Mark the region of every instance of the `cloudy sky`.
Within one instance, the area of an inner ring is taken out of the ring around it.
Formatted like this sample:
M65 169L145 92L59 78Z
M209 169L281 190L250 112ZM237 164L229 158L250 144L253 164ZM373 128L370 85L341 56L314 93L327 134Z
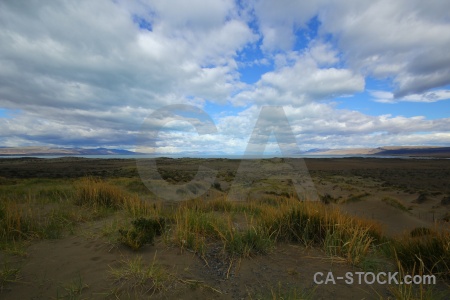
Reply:
M450 2L441 0L333 1L329 0L303 1L160 0L152 1L101 0L95 1L19 1L7 0L0 3L0 146L110 147L135 150L139 133L147 132L149 122L153 124L158 111L168 105L179 104L196 106L212 119L214 130L198 134L194 129L202 126L202 120L186 112L171 122L162 122L156 145L161 152L199 151L205 153L243 154L253 131L262 107L270 105L282 106L300 150L315 148L374 147L386 145L450 145ZM284 119L275 108L276 115L262 114L258 124L267 124L277 132L276 123Z

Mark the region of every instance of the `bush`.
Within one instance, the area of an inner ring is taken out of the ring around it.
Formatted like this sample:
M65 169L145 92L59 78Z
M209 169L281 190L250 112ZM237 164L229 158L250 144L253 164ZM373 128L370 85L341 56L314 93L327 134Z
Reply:
M450 222L450 213L447 212L442 219L444 222Z
M331 202L335 203L336 201L337 200L330 195L331 194L326 193L326 194L320 197L320 200L325 204L329 204Z
M410 233L411 237L417 237L427 235L431 233L431 230L429 228L423 227L416 227L418 228L414 228Z
M236 255L246 257L248 257L254 254L263 254L268 253L273 246L274 242L267 233L260 229L254 228L250 228L241 232L227 231L225 242L225 250L232 255Z
M401 239L395 240L393 244L397 258L403 268L411 272L416 266L423 266L424 271L446 278L450 278L450 234L447 232L438 232L430 231L428 234L412 238L407 236ZM419 229L418 231L423 231L423 229Z
M412 202L415 202L419 204L423 203L428 200L427 195L424 193L420 193L420 194L417 199Z
M128 246L134 250L140 249L143 245L148 244L152 244L155 236L159 236L163 233L165 226L165 222L164 218L154 219L139 218L131 222L133 228L128 230L120 229L119 232L120 233L119 242L120 242Z
M450 196L446 196L448 197L444 197L441 201L441 205L450 205Z
M222 191L221 184L218 182L214 182L213 187L218 190L221 191Z

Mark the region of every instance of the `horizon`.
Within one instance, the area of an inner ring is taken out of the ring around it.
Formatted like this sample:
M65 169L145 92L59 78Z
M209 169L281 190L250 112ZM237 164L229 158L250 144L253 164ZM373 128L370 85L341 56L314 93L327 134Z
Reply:
M389 146L450 146L450 22L447 16L450 3L411 1L368 1L364 3L335 3L331 1L254 1L246 2L222 0L185 2L181 1L146 2L104 1L81 1L76 4L48 1L22 5L12 2L0 3L0 141L0 147L102 148L135 151L144 146L169 156L196 151L206 155L245 155L253 141L260 154L275 155L295 150L373 148ZM172 115L157 113L174 104L184 105L185 109ZM261 113L267 105L279 110L272 115ZM288 120L283 128L276 125Z
M190 153L185 152L172 154L162 153L141 153L118 149L95 148L91 149L79 148L59 148L37 147L9 148L12 152L4 152L0 151L0 158L42 158L46 159L65 158L119 159L129 158L138 160L143 159L211 159L242 160L293 159L356 158L393 159L450 159L450 147L415 147L411 146L399 147L386 146L377 148L358 148L336 149L312 149L295 153L264 153L226 154ZM66 150L61 153L57 150ZM12 150L18 149L16 153ZM1 150L6 148L0 147Z

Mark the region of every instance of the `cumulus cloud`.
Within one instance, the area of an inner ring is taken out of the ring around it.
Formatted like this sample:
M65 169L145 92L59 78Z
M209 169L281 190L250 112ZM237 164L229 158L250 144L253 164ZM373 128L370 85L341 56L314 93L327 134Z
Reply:
M450 123L450 119L428 120L422 116L408 117L386 115L376 116L369 116L353 110L337 109L325 103L317 103L313 102L299 107L285 106L284 110L290 124L293 133L296 137L299 147L303 150L314 148L366 147L376 147L386 145L441 145L450 143L450 134L448 130ZM222 143L226 144L230 140L240 140L239 148L242 154L245 149L245 142L249 140L260 111L255 105L234 116L228 116L221 119L217 129L225 138ZM276 117L263 121L269 126L274 126L276 131L277 121Z
M137 1L115 1L102 0L73 2L61 1L31 1L24 5L14 1L0 1L0 142L5 146L41 145L133 148L143 121L147 115L168 104L182 103L210 109L213 114L225 107L233 112L216 114L217 134L199 136L186 125L168 126L179 131L165 131L160 146L167 151L203 151L238 153L244 151L262 105L283 105L296 137L303 148L314 147L401 144L449 144L449 119L430 120L423 116L408 118L386 114L372 117L356 110L338 108L334 103L336 98L351 97L366 90L368 78L385 80L393 86L393 90L374 88L369 91L373 101L391 103L402 101L431 103L450 99L450 24L448 20L449 3L445 1L353 1L339 2L327 0L307 1L281 1L257 0L244 3L232 0L196 1L169 0ZM242 68L263 68L256 83L246 83Z
M361 75L344 68L330 67L321 68L320 65L327 65L336 63L338 61L334 51L326 51L330 48L325 44L315 44L303 53L289 53L286 55L278 55L277 60L278 68L272 72L265 73L259 81L253 86L237 94L232 101L237 104L247 103L252 100L256 103L262 104L281 105L290 105L288 104L301 105L313 101L324 100L356 93L364 90L364 79Z
M263 36L262 48L266 51L271 51L282 50L287 51L291 50L296 40L295 31L306 27L308 21L317 14L318 9L323 1L292 1L286 0L278 1L262 0L260 1L255 1L254 8L258 23Z
M141 112L148 112L171 103L193 103L202 106L206 101L223 103L234 89L239 87L237 68L234 58L236 52L257 37L246 23L237 18L233 1L209 1L207 5L201 1L187 3L183 1L157 1L148 5L130 4L126 2L98 1L83 1L76 3L47 1L49 2L31 2L25 6L12 2L1 2L0 7L0 58L2 65L0 72L0 106L9 109L20 109L23 115L15 120L28 125L28 120L51 125L41 131L55 132L54 136L67 131L65 127L90 128L89 132L97 132L100 145L104 142L102 128L115 130L119 127L136 130L144 116ZM38 130L36 126L22 127L22 134L32 140L57 143L37 134L29 133ZM76 144L89 135L78 134L79 140L61 138L60 143ZM14 128L14 124L4 124L3 135ZM141 20L147 20L150 28L140 28ZM187 7L179 11L180 5ZM19 135L16 127L14 134Z
M433 88L450 84L450 58L448 49L450 48L450 25L447 12L450 8L450 2L438 1L402 0L393 2L388 0L368 1L351 1L339 2L326 0L310 1L278 1L263 0L254 2L255 13L263 34L262 48L266 51L292 50L299 37L295 35L296 31L307 28L307 23L315 16L320 22L319 34L323 36L332 35L347 62L352 68L380 78L393 77L396 85L395 96L400 97L410 94L421 93Z
M394 93L385 91L371 90L370 93L376 102L385 103L409 102L419 102L428 103L440 101L445 100L450 100L450 90L437 90L426 92L419 94L412 94L405 96L402 98L395 98Z
M450 3L445 1L394 1L381 0L379 1L347 1L343 4L332 3L325 11L319 13L323 31L334 34L345 57L352 66L380 78L393 77L396 87L394 94L397 99L410 94L418 94L437 87L450 84L450 63L448 51L450 44L450 24L446 13L450 8Z

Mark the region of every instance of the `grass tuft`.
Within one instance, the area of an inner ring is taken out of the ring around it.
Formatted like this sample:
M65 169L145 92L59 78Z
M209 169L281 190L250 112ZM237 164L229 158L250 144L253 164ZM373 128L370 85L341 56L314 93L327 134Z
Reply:
M117 268L111 268L110 273L118 287L117 290L119 294L122 292L132 292L144 294L153 294L165 290L172 277L164 268L156 263L156 253L151 265L145 264L141 256L128 260L121 261L121 267Z
M422 266L424 272L436 275L443 278L450 278L450 233L446 231L429 231L426 235L422 235L414 237L407 235L392 241L392 248L401 267L407 271L413 271L416 266Z
M407 212L408 210L408 208L404 206L401 202L396 199L388 197L384 197L383 199L382 197L382 201L391 206L400 210Z
M152 244L154 240L155 236L159 236L163 233L165 226L165 221L163 218L157 219L159 220L153 219L139 218L132 221L133 228L127 230L123 229L119 229L120 236L118 241L128 246L134 250L140 249L143 245L148 244Z
M11 267L8 262L4 262L2 267L0 269L0 291L3 291L8 283L12 283L17 282L20 278L20 270L17 268Z
M83 206L87 206L93 208L97 208L101 207L115 209L119 209L123 207L127 195L123 190L104 181L91 177L87 177L80 179L76 186L76 193L74 201L76 205Z

